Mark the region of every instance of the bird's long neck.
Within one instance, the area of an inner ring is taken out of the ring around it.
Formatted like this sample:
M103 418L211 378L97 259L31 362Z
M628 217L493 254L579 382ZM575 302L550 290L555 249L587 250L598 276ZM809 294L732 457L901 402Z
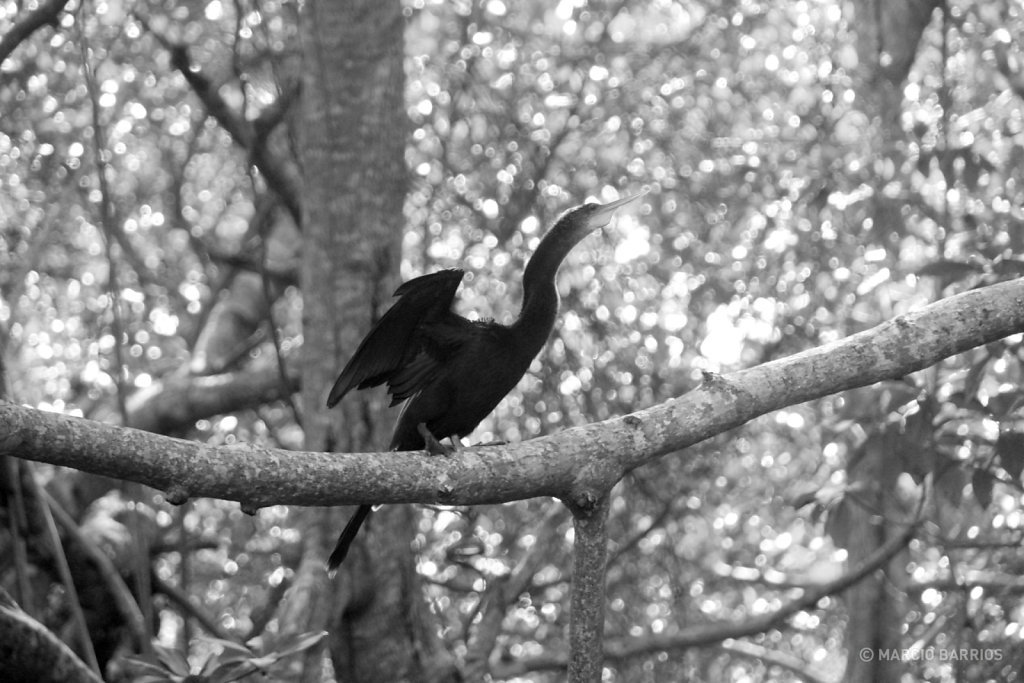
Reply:
M573 239L557 224L542 240L526 267L523 276L523 303L521 312L513 327L523 337L525 345L531 349L535 355L546 342L555 323L559 305L559 299L555 282L555 276L562 261L578 240Z

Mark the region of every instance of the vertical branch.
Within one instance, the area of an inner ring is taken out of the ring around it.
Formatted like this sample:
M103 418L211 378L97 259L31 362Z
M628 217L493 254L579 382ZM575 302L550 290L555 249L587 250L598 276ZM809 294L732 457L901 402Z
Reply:
M184 591L192 591L192 572L190 539L190 533L186 524L186 516L192 509L192 501L187 501L182 505L178 507L174 515L174 523L177 533L177 542L180 561L178 575L180 588ZM182 610L182 625L179 637L179 649L188 654L193 635L191 620L186 610Z
M100 231L104 238L105 255L108 266L107 290L110 301L111 329L115 341L113 346L116 401L122 424L129 425L126 381L128 373L124 350L128 342L124 321L121 315L119 273L113 245L120 227L114 210L113 197L108 176L109 167L106 154L106 132L103 125L99 89L91 60L89 42L84 23L84 3L79 6L76 22L79 33L83 75L90 101L97 180L100 193ZM152 635L148 630L154 619L150 578L150 546L138 518L142 509L137 505L128 522L136 549L136 560L133 573L138 604L144 617L143 624L147 631L140 644L141 652L150 652ZM125 494L133 500L140 501L142 487L133 483L125 484Z
M574 683L595 683L601 680L603 661L603 637L606 595L605 583L608 537L606 526L609 508L609 496L606 491L592 506L586 509L570 506L573 513L574 531L574 556L573 579L571 591L569 682Z
M20 461L10 456L3 456L2 463L4 475L0 492L7 498L8 516L8 530L11 540L11 553L15 571L16 598L19 604L27 608L32 604L32 585L29 580L29 568L27 556L26 539L28 535L28 526L26 505L20 472ZM0 400L6 400L5 392L0 391Z
M38 513L43 522L48 539L52 543L54 563L67 593L68 605L79 641L80 649L85 662L98 677L102 678L102 672L99 666L88 626L66 556L63 551L58 530L51 511L47 503L43 488L31 466L28 463L29 469L27 480L33 489L33 495L38 507Z
M940 75L941 83L939 90L942 154L948 154L952 153L951 142L951 117L953 105L953 92L950 81L950 56L949 35L952 30L950 12L947 0L941 0L940 4L942 15ZM953 231L951 201L951 191L955 182L953 166L949 165L949 172L943 174L946 187L943 193L942 208L944 224L944 230L939 231L939 253L944 254L947 238Z
M283 354L279 327L275 319L274 304L277 298L269 272L268 251L267 244L274 229L276 218L276 202L264 218L259 216L260 210L256 208L254 219L258 229L258 244L261 282L263 295L266 306L266 322L269 338L273 345L280 379L284 388L289 387L288 372ZM246 72L242 69L241 50L245 11L242 0L234 0L235 22L232 46L232 68L239 85L241 104L239 115L242 121L248 121L250 108L249 84ZM254 208L259 197L259 188L255 173L256 167L251 160L257 148L267 144L266 140L255 139L252 146L248 151L246 170L252 192ZM303 425L302 416L290 390L284 390L283 398L297 425Z
M19 604L26 608L33 604L32 597L32 587L29 577L26 540L28 536L28 517L21 473L21 461L9 456L1 456L0 461L0 495L5 496L8 513L8 531L11 541L11 558L15 571L16 598ZM11 401L10 394L7 383L7 375L4 357L6 350L6 337L0 337L0 401Z

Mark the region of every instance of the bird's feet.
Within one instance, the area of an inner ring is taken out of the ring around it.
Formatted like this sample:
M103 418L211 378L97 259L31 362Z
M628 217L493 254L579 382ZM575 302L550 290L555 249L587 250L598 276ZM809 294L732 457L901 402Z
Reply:
M433 455L448 455L452 453L453 449L446 447L429 431L424 423L417 424L417 430L424 440L426 450Z

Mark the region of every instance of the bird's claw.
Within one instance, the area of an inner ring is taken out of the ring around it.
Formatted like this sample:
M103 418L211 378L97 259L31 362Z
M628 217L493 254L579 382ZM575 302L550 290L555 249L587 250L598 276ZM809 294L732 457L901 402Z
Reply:
M433 455L451 455L452 449L448 448L441 444L439 440L429 431L424 423L417 424L417 430L424 440L426 450Z

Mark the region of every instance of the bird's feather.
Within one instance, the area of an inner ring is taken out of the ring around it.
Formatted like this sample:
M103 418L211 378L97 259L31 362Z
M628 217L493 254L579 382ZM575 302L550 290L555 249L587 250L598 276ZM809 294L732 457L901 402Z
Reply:
M448 316L455 317L451 309L457 287L463 276L461 269L449 269L415 278L404 283L396 289L395 294L399 299L380 319L363 340L337 379L329 395L327 405L332 407L354 388L364 389L392 381L393 376L400 378L406 387L411 378L430 376L430 367L423 367L418 358L426 352L429 356L434 347L439 347L421 332L422 325ZM411 364L415 364L409 372L404 371Z
M395 402L405 401L395 427L390 448L394 450L416 450L426 447L426 432L438 439L464 436L472 432L518 382L549 337L557 316L558 298L554 275L563 259L586 234L607 224L614 210L641 196L637 195L604 205L586 204L565 214L543 238L523 274L523 306L520 316L510 327L489 321L469 321L451 311L454 294L463 274L461 270L443 271L411 280L398 288L395 293L400 298L372 329L338 378L327 404L332 406L354 387L364 388L386 383ZM333 569L343 560L358 529L373 508L363 504L339 538L328 565Z
M422 350L413 360L405 364L388 379L389 391L392 397L391 407L396 405L418 392L421 388L435 379L440 365L437 358Z

